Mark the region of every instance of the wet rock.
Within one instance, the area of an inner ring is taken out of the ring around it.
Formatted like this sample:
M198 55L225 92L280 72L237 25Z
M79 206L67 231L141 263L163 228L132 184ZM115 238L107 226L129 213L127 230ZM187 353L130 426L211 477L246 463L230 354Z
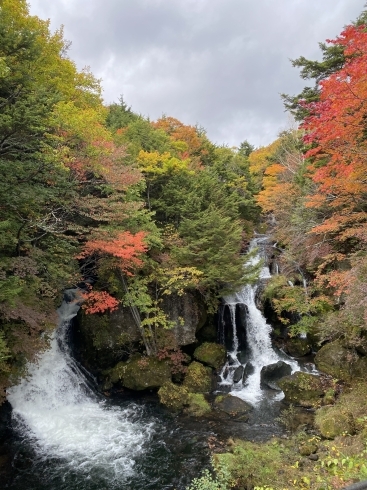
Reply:
M215 399L214 403L214 407L218 410L224 412L229 415L234 416L241 416L241 420L247 420L250 412L252 411L253 407L244 401L237 397L229 394L227 395L218 395Z
M325 385L323 378L319 376L315 376L308 373L298 372L279 380L277 384L284 393L286 402L306 407L315 407L320 405L322 397L329 387Z
M348 349L343 345L341 341L334 341L323 346L316 355L314 361L317 369L336 378L343 380L348 380L352 377L365 377L367 374L367 357L359 357L357 353L354 350Z
M243 365L247 363L249 357L246 351L239 351L237 354L238 361Z
M319 456L316 454L310 454L308 458L309 460L313 461L317 461L319 460Z
M185 377L183 385L187 388L189 392L196 393L207 393L211 391L212 383L212 372L211 368L207 367L202 364L198 362L194 361L188 367Z
M189 392L187 388L181 385L177 385L171 382L167 382L158 390L158 394L161 405L162 404L174 411L179 411L183 409L188 403L189 398Z
M306 338L292 338L287 341L286 346L287 353L293 357L301 357L311 353L312 349L312 346L310 341Z
M217 370L223 367L226 359L226 350L224 346L220 344L215 343L205 342L197 348L194 352L194 358L199 361Z
M245 369L242 365L239 365L235 370L233 376L233 382L236 383L240 382L242 380Z
M152 357L133 356L135 357L127 363L121 362L106 373L112 384L120 382L122 386L132 390L140 391L148 389L152 389L161 387L166 383L171 380L171 373L169 365L165 362Z
M245 365L243 376L243 380L247 379L248 377L254 373L255 369L253 365L249 362L247 362L246 367Z
M329 439L332 439L343 434L348 434L353 435L355 432L355 425L353 415L347 410L343 409L340 407L332 406L334 407L323 407L319 410L318 410L315 418L315 422L322 436Z
M282 378L291 374L292 369L290 365L282 361L278 361L277 363L270 364L262 368L260 376L261 378L261 386L269 388L275 390L282 391L279 387L277 382Z

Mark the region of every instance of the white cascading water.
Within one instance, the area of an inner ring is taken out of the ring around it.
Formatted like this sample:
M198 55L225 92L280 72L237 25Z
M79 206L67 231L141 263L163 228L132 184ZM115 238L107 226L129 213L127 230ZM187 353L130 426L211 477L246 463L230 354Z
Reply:
M246 285L238 292L224 298L225 304L229 307L234 339L232 349L228 354L229 358L220 375L221 380L219 385L231 385L231 394L248 402L253 405L257 405L263 397L263 392L261 388L261 371L263 367L277 362L281 360L287 363L291 366L293 372L299 369L298 363L289 358L285 355L281 357L272 347L270 335L271 329L261 312L257 307L255 302L256 292L258 288L258 284L253 285ZM246 316L246 333L248 349L248 361L242 365L238 358L238 339L236 321L236 305L244 305L247 311ZM237 383L233 381L235 372L241 365L246 369L246 365L251 365L252 373L248 375L244 385L241 379ZM258 237L253 240L250 245L250 251L258 247L267 241L267 237ZM263 266L259 275L259 281L266 279L271 277L268 266ZM264 254L263 250L259 249L258 254L250 261L254 265L262 259Z
M75 316L79 308L76 300L68 302L64 302L58 311L59 317L59 325L52 339L50 349L43 353L37 363L31 364L28 369L28 375L17 385L8 390L8 399L13 409L12 413L19 431L32 442L34 448L40 456L58 458L64 462L65 470L79 471L87 474L92 470L97 468L108 476L110 481L117 480L121 481L132 474L135 458L142 452L154 429L151 424L142 424L130 421L134 414L135 405L125 409L110 407L98 398L87 379L74 359L67 344L67 335L71 319Z

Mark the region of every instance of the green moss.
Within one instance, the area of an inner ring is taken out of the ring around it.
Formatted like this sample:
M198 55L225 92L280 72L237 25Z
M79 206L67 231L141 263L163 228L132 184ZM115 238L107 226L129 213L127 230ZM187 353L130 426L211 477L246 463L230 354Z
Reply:
M224 346L216 343L205 342L196 349L194 353L194 358L203 363L215 369L220 369L224 365L226 357L226 350Z
M170 409L176 411L183 410L184 406L188 404L189 393L187 388L183 386L177 385L171 382L167 382L159 389L158 393L159 399L161 403Z
M203 366L201 363L194 361L188 367L183 384L190 392L195 393L206 393L211 391L212 383L212 370L208 367Z
M338 436L345 434L355 434L355 425L352 413L350 411L346 410L339 406L334 406L332 407L324 407L317 411L315 419L316 424L319 429L322 436L326 438L333 439Z
M152 389L161 387L166 383L171 380L171 373L168 365L165 361L161 361L156 358L151 358L139 356L138 355L126 363L120 362L113 368L104 372L108 380L113 384L120 382L125 387L134 390L139 391L147 389Z
M315 407L320 405L322 397L329 387L321 377L312 375L308 373L297 372L292 375L287 376L278 381L278 385L284 393L285 399L288 403L294 403L306 407Z
M186 413L193 416L203 416L211 412L211 408L210 405L205 398L203 394L199 393L189 393L188 398L188 406L186 409Z

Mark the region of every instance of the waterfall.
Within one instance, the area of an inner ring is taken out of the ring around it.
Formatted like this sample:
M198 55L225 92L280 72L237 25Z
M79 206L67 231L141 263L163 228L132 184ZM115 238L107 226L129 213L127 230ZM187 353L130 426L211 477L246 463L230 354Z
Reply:
M263 266L259 275L259 282L254 285L246 285L239 291L224 298L225 305L229 307L234 340L232 349L228 352L228 360L220 375L219 386L231 386L231 394L237 396L254 405L258 404L264 396L261 387L261 371L263 367L281 360L289 364L294 372L299 369L298 364L284 354L278 353L273 349L270 336L271 327L255 304L256 292L260 282L271 277L268 266ZM245 353L238 351L236 316L236 309L237 305L245 305L243 322L246 326L247 348ZM264 245L268 237L257 237L250 243L250 250L258 248L257 255L250 261L255 264L265 257ZM236 372L240 373L240 380L236 379ZM245 376L243 381L241 374L243 372Z
M29 365L27 377L8 391L8 399L13 409L12 414L15 426L21 437L28 440L40 458L57 458L63 463L65 473L78 471L86 475L92 471L107 475L110 482L115 480L120 482L133 473L134 460L145 448L146 443L154 431L152 423L144 424L134 421L136 408L134 404L124 409L110 406L96 394L92 381L73 358L67 341L71 319L76 315L79 308L77 301L77 291L70 290L67 299L58 310L59 324L51 340L50 348L39 357L38 362Z

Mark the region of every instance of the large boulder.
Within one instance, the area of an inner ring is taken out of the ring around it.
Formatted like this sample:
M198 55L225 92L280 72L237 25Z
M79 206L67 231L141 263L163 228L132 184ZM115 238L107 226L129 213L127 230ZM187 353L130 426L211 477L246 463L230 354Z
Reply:
M125 353L131 351L141 340L141 336L133 317L130 308L120 308L109 314L100 314L86 315L82 309L78 315L78 323L76 327L76 341L80 354L85 365L93 372L110 368L119 361L128 359Z
M225 362L227 353L225 348L223 345L215 343L206 342L195 349L194 354L194 358L199 361L217 370L223 367Z
M215 399L214 404L214 408L225 413L232 416L241 416L241 419L247 420L250 412L252 411L253 407L241 399L235 396L229 395L218 395Z
M276 390L282 391L281 390L277 382L282 378L291 374L292 370L290 365L282 361L278 361L277 363L270 364L262 368L260 376L261 378L261 386Z
M181 385L178 385L171 382L167 382L159 389L158 394L160 403L164 405L170 409L174 411L179 411L183 409L189 402L189 392L187 388Z
M297 372L279 380L277 384L284 393L286 402L305 407L316 407L320 405L322 397L329 387L322 377L302 372Z
M108 372L108 377L112 384L119 382L124 387L132 390L139 391L158 388L162 386L166 383L171 380L171 373L169 365L165 362L152 357L134 356L131 360L125 363L121 362Z
M341 341L334 341L323 346L317 353L314 361L317 369L338 379L344 380L348 380L352 377L359 377L364 378L367 374L367 357L359 357L355 351L347 348L343 345Z
M212 372L211 368L207 367L202 364L198 362L194 361L188 367L183 384L187 388L189 392L196 393L207 393L211 391L212 385Z
M353 435L355 432L355 424L353 416L348 410L342 409L338 405L333 407L324 407L318 410L315 418L315 422L322 436L329 439L333 439L338 436L345 434Z

